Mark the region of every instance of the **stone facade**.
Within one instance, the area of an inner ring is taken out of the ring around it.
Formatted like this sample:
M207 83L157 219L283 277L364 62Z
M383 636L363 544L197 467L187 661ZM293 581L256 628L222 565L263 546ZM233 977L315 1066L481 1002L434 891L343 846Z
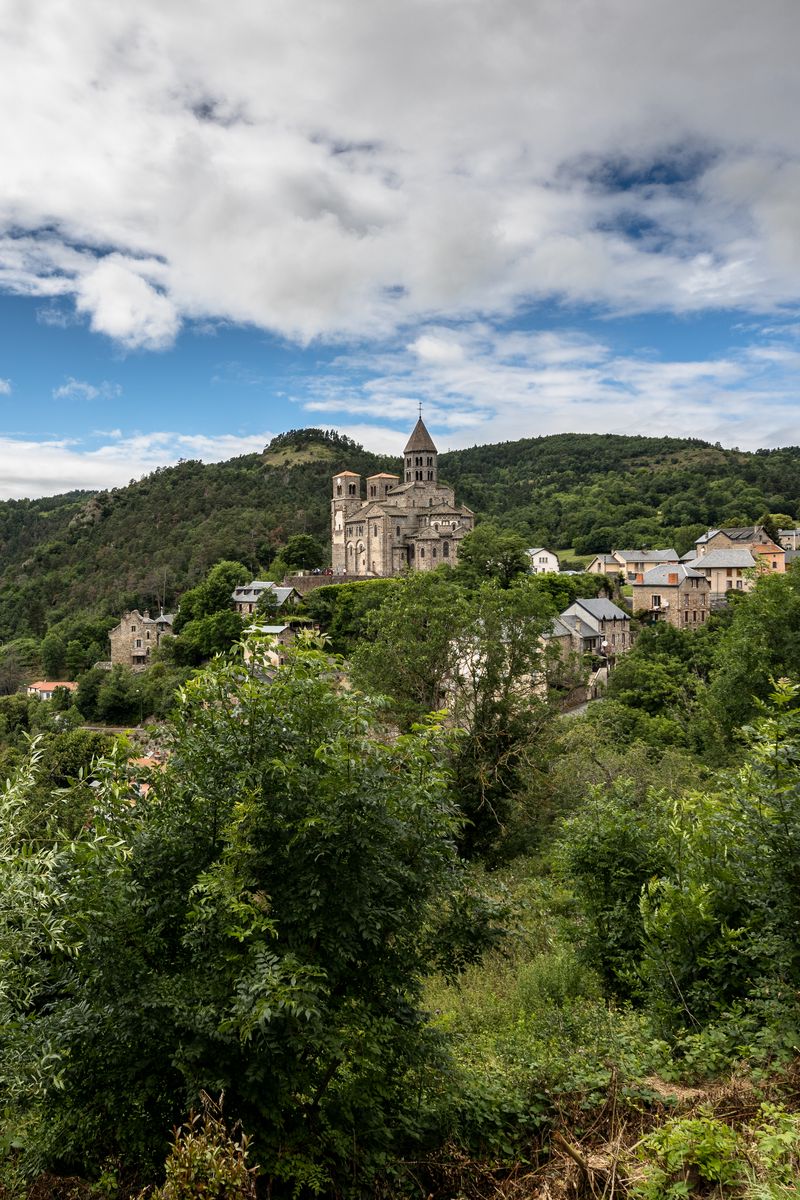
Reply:
M334 575L360 578L395 576L406 570L435 570L442 562L456 564L460 540L474 528L474 515L470 509L455 504L454 490L438 483L438 452L420 416L404 452L404 479L389 473L379 473L366 478L366 495L362 494L361 476L347 469L334 475L331 515L332 565Z
M666 622L677 628L698 628L706 622L711 610L711 586L705 574L685 565L678 566L668 565L650 570L638 575L632 589L634 614L648 619L652 622Z
M158 646L163 637L173 635L173 615L161 613L158 618L151 618L148 610L141 614L137 608L124 614L118 625L109 632L112 665L120 664L139 669L146 667L149 663L152 650Z
M633 641L630 625L630 616L618 606L609 600L601 598L583 598L576 601L561 613L558 619L558 630L569 629L572 639L572 649L579 654L594 654L611 662L631 648Z

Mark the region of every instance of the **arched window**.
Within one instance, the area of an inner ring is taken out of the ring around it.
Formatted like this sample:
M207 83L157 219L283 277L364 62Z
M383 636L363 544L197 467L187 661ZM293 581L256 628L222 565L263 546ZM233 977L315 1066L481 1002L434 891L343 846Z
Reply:
M450 549L448 541L444 541L442 548L443 557L449 557Z

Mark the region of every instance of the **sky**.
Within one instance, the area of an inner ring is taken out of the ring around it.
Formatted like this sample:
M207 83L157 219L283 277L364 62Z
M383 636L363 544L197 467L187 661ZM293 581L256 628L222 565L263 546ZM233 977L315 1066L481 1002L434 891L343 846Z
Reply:
M798 444L800 360L800 4L795 0L358 0L128 0L0 0L0 498L120 485L179 458L221 459L261 449L274 433L312 425L340 430L373 449L399 455L420 403L440 450L564 431L694 436L745 449Z

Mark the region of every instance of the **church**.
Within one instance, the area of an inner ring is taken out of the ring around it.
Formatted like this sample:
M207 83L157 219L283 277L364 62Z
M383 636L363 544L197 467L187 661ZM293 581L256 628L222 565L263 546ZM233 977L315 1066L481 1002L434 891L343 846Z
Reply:
M454 490L438 483L438 452L420 415L404 451L404 480L397 474L379 473L366 478L366 495L362 495L362 477L357 473L346 469L334 475L331 508L332 572L362 578L394 576L409 570L420 571L433 570L442 563L456 564L460 540L474 528L474 514L468 507L455 505Z

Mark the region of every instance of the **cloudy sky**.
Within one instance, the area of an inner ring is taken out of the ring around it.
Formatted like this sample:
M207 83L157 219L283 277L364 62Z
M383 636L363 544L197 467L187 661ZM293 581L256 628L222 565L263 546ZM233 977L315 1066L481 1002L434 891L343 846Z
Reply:
M744 448L800 443L800 70L800 4L795 0L334 0L129 0L0 0L0 496L36 495L76 486L111 486L180 457L220 458L262 447L271 433L312 424L339 428L376 449L398 452L420 401L440 449L566 430L692 435Z

